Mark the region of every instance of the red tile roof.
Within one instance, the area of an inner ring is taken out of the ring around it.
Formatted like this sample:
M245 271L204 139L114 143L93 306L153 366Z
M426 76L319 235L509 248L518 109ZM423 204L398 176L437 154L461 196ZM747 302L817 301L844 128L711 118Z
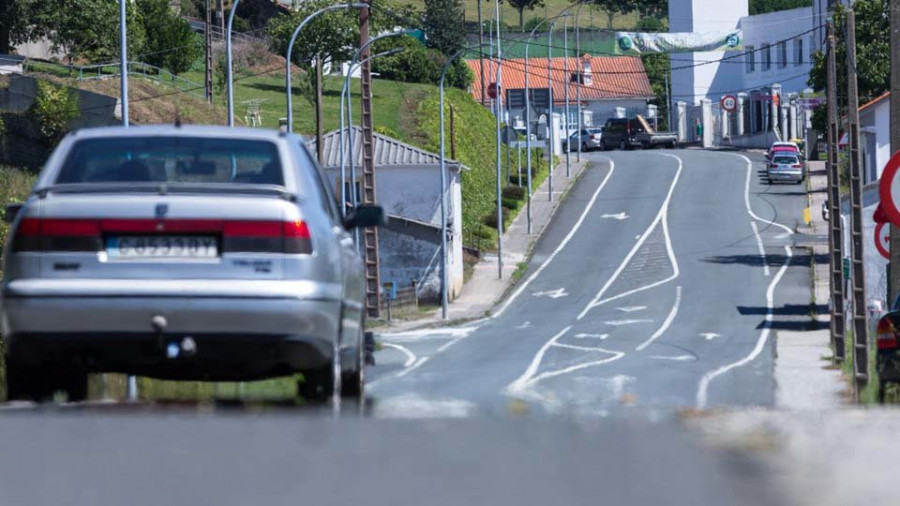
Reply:
M890 91L886 91L881 95L861 106L858 109L860 112L881 102L883 100L890 97Z
M651 99L654 95L640 57L627 56L609 57L592 56L584 55L591 61L592 83L581 87L581 96L583 101L588 101L631 98ZM564 102L565 83L569 83L570 100L574 101L579 84L571 83L565 71L567 59L570 74L577 72L582 68L582 59L555 57L551 61L554 102ZM513 59L503 61L501 72L502 89L525 89L525 59ZM529 88L547 88L547 58L531 58L528 65ZM482 97L480 73L480 60L466 60L469 67L475 75L472 87L472 94L477 101ZM495 81L496 75L496 63L485 58L484 65L486 86Z

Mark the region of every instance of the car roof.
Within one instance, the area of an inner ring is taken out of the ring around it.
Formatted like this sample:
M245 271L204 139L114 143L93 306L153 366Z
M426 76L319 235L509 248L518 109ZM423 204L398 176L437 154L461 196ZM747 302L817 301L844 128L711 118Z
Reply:
M793 147L798 148L797 144L793 142L781 141L777 141L772 144L772 148L779 147Z
M292 134L283 133L277 130L259 128L239 127L229 127L217 125L162 125L132 126L128 127L120 126L103 127L79 129L68 134L76 139L91 139L111 137L179 136L190 136L280 141L288 137L302 139L302 137Z

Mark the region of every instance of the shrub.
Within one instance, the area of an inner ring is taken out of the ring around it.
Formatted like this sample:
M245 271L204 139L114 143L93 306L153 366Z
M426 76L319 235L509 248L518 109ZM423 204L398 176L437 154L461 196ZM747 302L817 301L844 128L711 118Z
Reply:
M438 50L426 48L414 38L407 36L396 39L388 39L376 43L374 53L380 53L400 46L404 51L391 55L378 58L372 61L372 71L379 74L381 78L404 82L430 84L439 84L442 69L448 59ZM463 59L457 59L448 69L445 81L446 85L462 89L466 89L475 78Z
M516 200L520 201L526 199L526 189L518 186L508 186L502 189L502 194L504 200L509 199Z
M524 31L529 32L531 31L540 24L546 20L542 17L538 16L534 16L527 21L524 25Z
M501 203L502 207L511 211L518 209L521 202L520 200L511 198L502 198Z
M173 74L179 74L189 70L194 62L202 56L202 43L199 36L192 29L189 23L174 12L168 0L138 0L137 4L141 13L141 19L147 36L144 60L149 64L166 69Z
M78 97L74 90L67 87L58 86L46 81L37 80L37 93L31 111L39 123L41 133L47 143L53 146L67 132L69 123L80 116L80 111L78 105Z
M498 229L497 220L497 214L495 211L484 216L482 220L483 224L494 229ZM510 215L508 209L504 207L502 210L502 215L504 223L507 223Z

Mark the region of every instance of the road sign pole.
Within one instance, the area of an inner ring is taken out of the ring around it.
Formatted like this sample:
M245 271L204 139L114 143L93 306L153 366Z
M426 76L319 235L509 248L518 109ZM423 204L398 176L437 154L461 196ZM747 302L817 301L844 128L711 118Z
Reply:
M827 103L826 101L828 123L827 134L828 151L827 162L829 218L829 260L831 275L830 283L831 299L831 341L834 351L835 360L840 363L845 357L845 345L844 341L845 327L844 312L845 286L842 268L843 254L838 155L838 132L836 78L836 65L834 31L833 21L829 21L826 28L827 34L826 87Z
M889 8L890 28L890 87L892 97L900 97L900 2L891 0ZM900 294L900 227L891 227L890 252L891 256L888 271L888 308L892 308L894 302ZM900 150L900 100L889 100L890 116L890 152L895 153Z
M850 196L851 205L850 210L852 272L854 347L854 365L857 399L860 392L868 382L868 366L869 362L867 309L865 287L864 254L862 215L862 190L859 143L859 112L856 63L855 18L853 9L848 9L846 15L846 23L848 116L849 126L850 181L851 185Z

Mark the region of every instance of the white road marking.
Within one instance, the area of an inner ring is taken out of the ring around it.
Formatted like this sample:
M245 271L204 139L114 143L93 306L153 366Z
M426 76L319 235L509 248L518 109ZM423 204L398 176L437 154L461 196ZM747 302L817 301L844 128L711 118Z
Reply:
M638 241L614 273L593 299L577 317L579 321L593 308L613 300L628 296L669 282L677 278L680 274L679 267L673 251L671 240L669 234L667 217L669 204L683 168L683 162L679 157L663 153L659 155L675 158L678 162L678 168L669 189L667 196L654 220L640 237ZM602 297L624 270L637 252L659 223L662 223L668 255L673 267L673 274L666 279L604 299Z
M542 291L531 294L536 297L548 297L554 299L564 297L569 295L564 288L559 288L559 289L547 291Z
M506 387L506 392L517 392L525 389L529 381L534 377L547 350L572 328L572 326L568 326L554 336L542 346L532 360L525 372L516 380Z
M721 335L716 333L700 333L702 334L698 334L703 337L707 340L713 340L714 338L721 337Z
M402 377L408 374L414 370L420 367L430 359L430 357L422 357L412 366L405 369L395 376L398 378Z
M678 286L676 289L676 297L672 309L660 328L645 342L636 347L636 351L641 351L658 339L662 334L666 332L673 322L678 312L682 296L682 287Z
M766 256L762 237L761 236L757 225L755 221L750 221L750 224L756 238L758 249L763 262L764 269L764 273L766 277L770 276L770 271Z
M591 338L595 338L603 340L607 339L609 336L609 334L596 334L580 333L573 336L573 337L578 339Z
M438 348L437 353L440 353L444 351L454 345L458 342L464 339L466 339L462 337L455 339L448 342Z
M625 307L617 308L617 310L624 312L633 312L643 310L648 308L645 306L628 306L630 307Z
M605 364L619 359L626 355L624 354L626 353L598 348L594 351L601 351L611 354L612 356L599 360L591 361L575 365L558 370L546 372L536 376L527 382L526 387L537 383L543 380L571 373L586 368Z
M620 399L624 391L625 385L631 383L635 382L636 378L632 376L624 375L616 375L609 379L612 389L612 399Z
M570 349L581 351L586 351L591 352L596 351L609 353L609 351L602 348L585 346L574 345L563 343L555 343L554 346L555 347Z
M525 329L531 327L532 325L530 321L526 321L520 325L515 328L519 329Z
M607 157L611 168L595 192L582 213L579 219L553 252L521 285L490 318L495 318L500 316L527 287L550 263L563 249L575 235L591 210L595 204L602 190L606 185L614 172L615 166L613 160Z
M766 295L767 301L767 312L764 327L760 333L756 344L752 351L745 357L740 360L719 368L704 375L699 384L696 399L696 405L698 409L706 409L708 398L708 388L711 381L717 377L730 371L735 368L743 366L751 362L761 354L770 333L774 310L774 291L790 264L793 253L789 246L784 247L787 257L785 263L779 270L768 287Z
M629 319L627 320L623 320L605 321L604 324L614 326L618 326L635 324L640 323L652 323L653 320L647 319Z
M650 359L662 360L681 361L691 361L696 360L696 357L689 355L680 355L678 356L649 356Z
M752 168L752 163L749 158L743 155L739 155L730 153L726 153L727 155L742 158L747 164L747 171L745 183L745 205L749 215L753 218L764 223L778 227L784 230L788 236L795 234L790 228L782 224L762 218L754 213L751 207L749 197L749 191Z
M478 326L461 327L453 328L448 327L444 328L437 328L423 329L394 333L379 333L377 338L381 341L400 342L413 342L425 339L430 339L452 337L466 337L479 328Z
M619 212L621 213L613 214L605 214L601 215L601 218L606 219L615 219L620 221L624 220L628 218L628 215L624 212Z
M416 362L417 358L415 354L410 350L403 346L391 343L382 342L382 346L398 350L405 354L408 357L403 366L407 368L411 366Z

